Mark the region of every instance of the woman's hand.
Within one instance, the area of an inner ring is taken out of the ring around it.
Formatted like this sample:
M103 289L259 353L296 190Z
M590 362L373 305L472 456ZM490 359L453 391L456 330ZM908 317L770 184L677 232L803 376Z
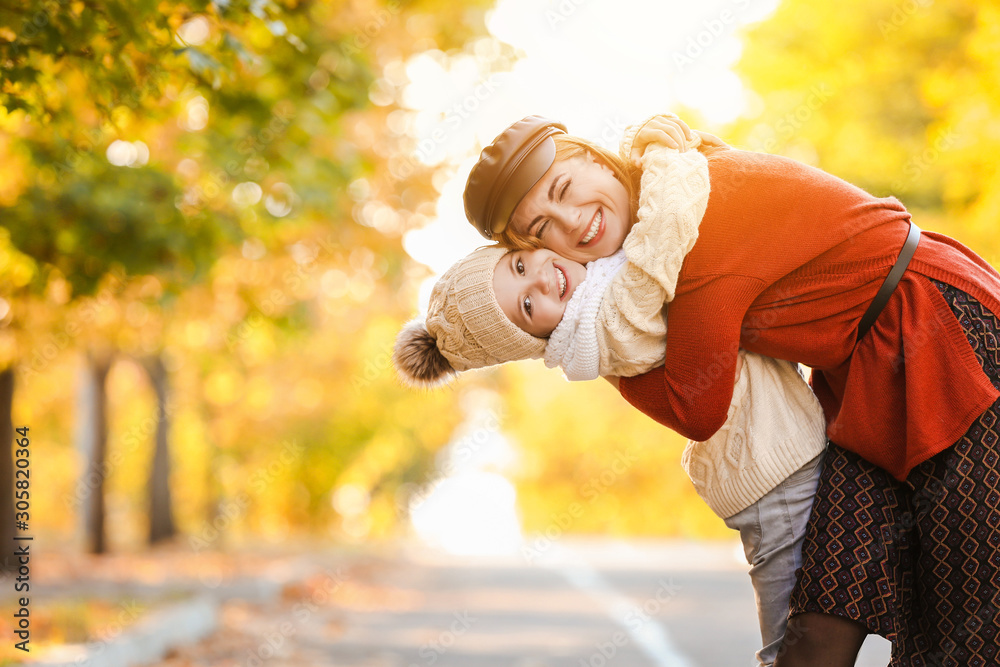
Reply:
M677 117L671 114L663 114L654 117L645 123L636 135L628 158L637 166L639 166L641 157L648 145L654 143L676 150L684 151L698 143L699 139L687 125Z
M731 148L728 144L715 135L703 131L695 130L695 134L699 136L701 140L700 146L703 147L722 148L720 147Z

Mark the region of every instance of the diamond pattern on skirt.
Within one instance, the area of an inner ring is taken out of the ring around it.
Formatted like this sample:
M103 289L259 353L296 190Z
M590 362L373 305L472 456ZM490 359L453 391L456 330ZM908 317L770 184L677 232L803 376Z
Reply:
M809 611L844 616L893 641L892 666L985 667L998 664L1000 656L1000 451L1000 400L975 421L964 436L951 447L918 466L903 484L855 454L830 444L803 549L803 564L791 602L791 615ZM970 296L954 287L934 281L960 323L986 375L1000 388L1000 320Z

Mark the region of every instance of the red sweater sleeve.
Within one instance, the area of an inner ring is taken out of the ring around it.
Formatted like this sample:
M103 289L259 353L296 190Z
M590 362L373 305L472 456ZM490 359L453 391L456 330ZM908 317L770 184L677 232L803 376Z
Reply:
M895 241L886 244L880 229L887 229L892 238L906 236L907 211L896 200L881 200L822 171L783 157L732 150L709 156L711 194L695 246L685 258L677 286L677 295L668 308L665 365L643 376L621 380L620 391L631 404L655 420L694 440L708 439L725 423L734 385L735 365L743 334L747 350L815 366L820 360L836 365L849 358L855 322L877 288L877 279L891 266L899 247ZM833 361L821 338L840 332Z
M621 378L620 391L626 400L649 417L691 439L701 441L707 440L726 422L733 391L742 320L749 306L764 287L760 280L748 276L721 276L677 298L670 304L667 322L667 343L665 364L642 375Z

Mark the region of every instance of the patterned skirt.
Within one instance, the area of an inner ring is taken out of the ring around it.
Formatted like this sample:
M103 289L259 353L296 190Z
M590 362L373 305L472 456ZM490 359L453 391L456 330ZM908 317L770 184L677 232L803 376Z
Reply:
M830 444L803 547L803 564L791 601L791 615L806 612L833 614L851 619L893 642L891 665L913 667L971 667L1000 666L1000 413L1000 399L977 420L956 444L916 467L904 483L853 453ZM946 284L935 282L962 326L986 374L1000 388L1000 320L970 295Z

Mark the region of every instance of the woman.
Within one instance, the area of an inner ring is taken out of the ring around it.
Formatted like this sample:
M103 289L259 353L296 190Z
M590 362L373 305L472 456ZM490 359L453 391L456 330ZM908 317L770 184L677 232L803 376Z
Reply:
M982 259L949 237L918 231L904 207L894 198L879 199L824 172L778 156L714 147L707 149L712 193L693 248L686 255L670 310L666 365L615 385L636 408L693 440L707 440L726 420L739 348L812 366L814 390L824 409L831 443L804 547L804 568L792 603L797 641L787 640L776 665L852 665L867 632L881 633L893 642L893 664L995 665L1000 654L1000 492L1000 460L996 446L1000 409L1000 276ZM635 176L620 158L567 137L562 126L531 116L510 127L487 148L471 172L465 193L467 216L481 233L509 247L543 246L577 261L589 261L620 245L635 219Z

